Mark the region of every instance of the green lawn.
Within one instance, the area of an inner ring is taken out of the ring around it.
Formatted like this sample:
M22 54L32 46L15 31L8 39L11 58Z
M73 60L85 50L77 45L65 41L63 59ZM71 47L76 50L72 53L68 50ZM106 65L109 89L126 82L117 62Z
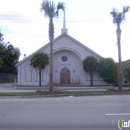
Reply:
M90 91L84 90L86 91L63 91L65 92L60 94L68 95L66 96L71 95L89 95L102 94L100 95L107 94L114 94L117 92L104 91L106 90L102 91L104 90L100 91ZM34 92L0 92L0 96L26 96L41 95L58 95L61 93L57 94L41 94ZM123 92L118 92L121 93ZM129 91L128 94L130 93Z
M36 92L0 92L0 96L27 96L36 95Z

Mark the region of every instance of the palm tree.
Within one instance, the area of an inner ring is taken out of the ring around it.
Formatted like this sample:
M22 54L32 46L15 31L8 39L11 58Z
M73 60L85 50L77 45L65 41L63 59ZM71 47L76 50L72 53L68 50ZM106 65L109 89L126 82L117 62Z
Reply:
M49 64L49 58L47 54L42 53L38 52L39 53L34 54L32 58L31 59L31 66L35 67L33 68L38 68L39 70L39 86L41 86L41 70L45 68L45 66Z
M53 91L53 45L54 33L54 29L53 18L58 17L59 15L59 9L63 9L61 10L65 11L65 6L64 2L58 2L57 7L53 1L43 0L42 4L41 5L41 11L44 11L45 17L46 15L49 19L49 32L50 48L50 82L49 91Z
M122 88L122 67L121 52L121 42L120 44L121 38L121 30L120 26L121 24L125 19L125 13L129 11L129 6L124 6L122 12L118 12L114 7L113 10L109 13L112 15L113 19L113 23L117 25L116 34L117 34L117 38L118 52L118 62L119 60L118 67L118 87L120 91Z
M91 86L93 86L93 74L97 71L98 63L96 58L92 56L89 56L86 58L85 59L83 62L83 67L86 73L87 71L90 75L91 81Z

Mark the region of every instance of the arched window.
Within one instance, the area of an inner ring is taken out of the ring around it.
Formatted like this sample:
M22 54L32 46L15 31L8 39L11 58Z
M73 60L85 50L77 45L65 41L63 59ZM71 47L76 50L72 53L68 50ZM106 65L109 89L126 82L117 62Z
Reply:
M61 71L61 73L69 73L70 72L68 68L63 68Z

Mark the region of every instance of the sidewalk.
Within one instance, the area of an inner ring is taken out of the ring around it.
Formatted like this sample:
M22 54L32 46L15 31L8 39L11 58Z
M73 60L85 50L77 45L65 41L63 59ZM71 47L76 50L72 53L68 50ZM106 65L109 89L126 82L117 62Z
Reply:
M16 87L14 83L7 83L3 84L0 84L0 92L36 92L38 90L47 90L50 88L46 87L19 87L21 86ZM100 90L98 91L102 90L105 90L109 88L113 88L113 86L94 86L80 87L72 87L66 86L68 87L56 87L52 88L55 90L59 90L72 91L81 91L88 90L86 91L97 90L95 91Z

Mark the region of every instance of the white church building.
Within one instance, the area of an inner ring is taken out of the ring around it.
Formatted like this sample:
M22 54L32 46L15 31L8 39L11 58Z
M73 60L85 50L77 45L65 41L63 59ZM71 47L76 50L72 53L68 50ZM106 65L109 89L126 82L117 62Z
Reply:
M93 56L99 61L102 56L101 56L78 41L72 37L67 33L68 31L65 26L65 21L64 19L63 29L60 31L62 31L61 35L60 35L54 39L53 50L53 78L53 84L59 86L85 86L90 85L90 77L89 73L86 73L83 68L83 60L88 56ZM48 43L42 47L24 59L17 65L18 71L18 85L33 85L38 86L39 82L39 74L38 69L32 67L30 61L34 54L38 52L43 52L49 55L50 53L50 44ZM46 66L44 70L42 70L42 78L41 82L42 86L49 86L49 70L50 72L49 66L50 65ZM106 85L106 84L103 80L98 74L99 73L95 73L93 79L93 84L96 85Z

